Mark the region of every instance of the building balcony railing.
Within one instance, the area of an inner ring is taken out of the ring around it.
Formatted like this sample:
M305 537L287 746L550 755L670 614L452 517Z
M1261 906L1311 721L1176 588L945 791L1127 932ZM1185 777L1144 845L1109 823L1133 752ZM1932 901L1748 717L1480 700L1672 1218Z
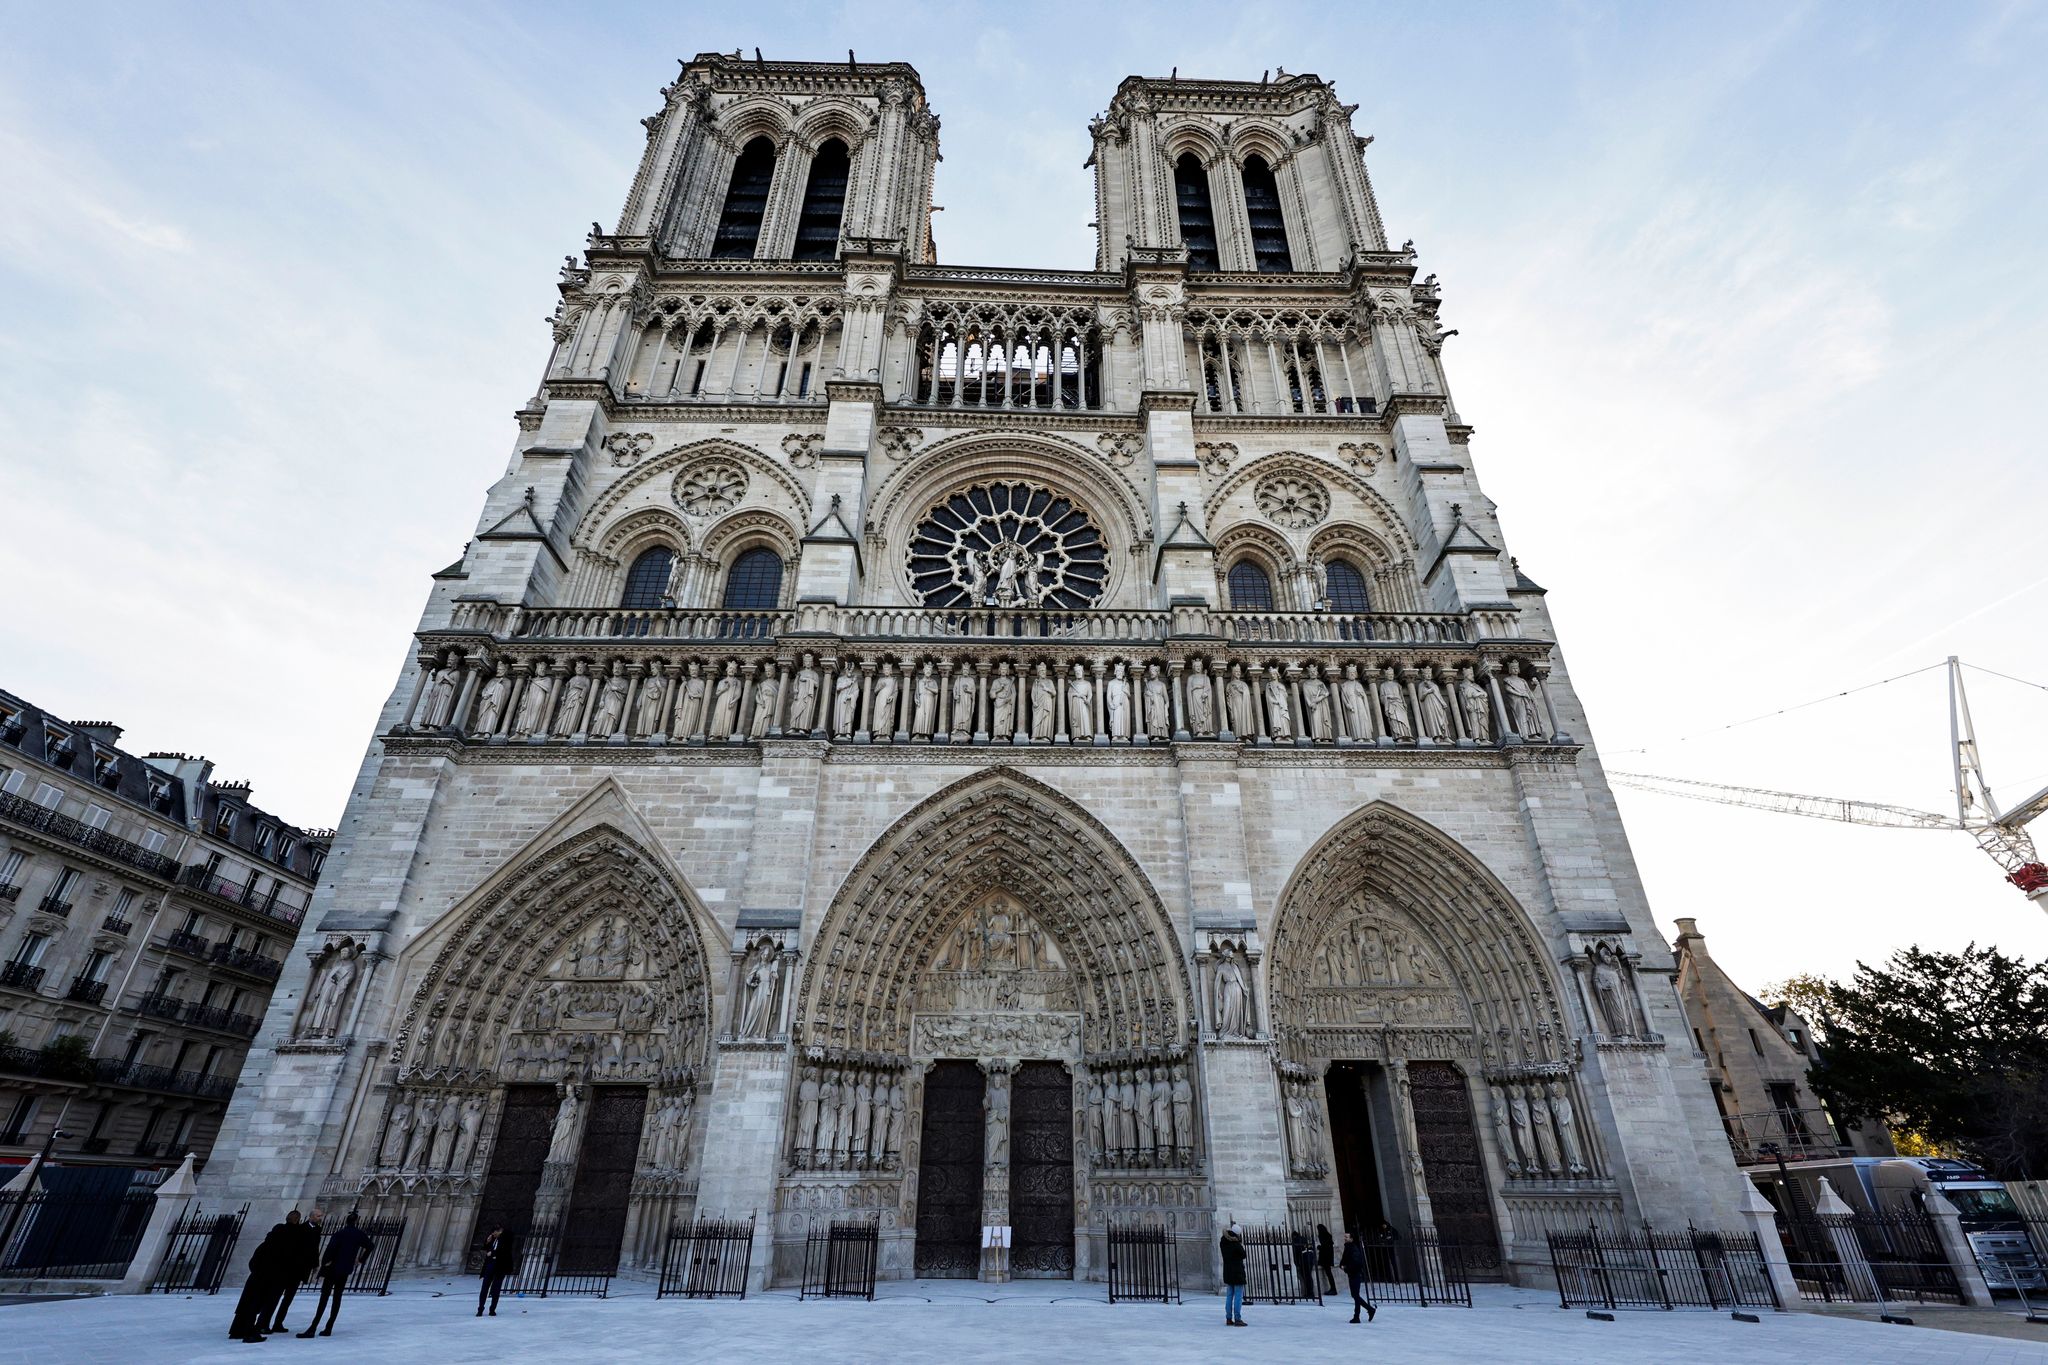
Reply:
M212 963L267 981L274 981L280 974L282 963L261 953L223 943L214 945L209 956Z
M80 976L73 979L66 993L67 1000L88 1004L99 1004L107 991L107 981L95 980Z
M12 794L0 794L0 819L44 833L91 852L167 880L176 875L178 866L175 860L61 814L52 809Z
M166 935L163 944L165 948L197 959L206 960L213 945L202 936L185 930L177 930Z
M1852 1149L1840 1140L1831 1117L1822 1108L1773 1110L1724 1117L1724 1125L1738 1164L1770 1163L1781 1158L1787 1162L1833 1158L1849 1154Z
M111 916L102 922L101 927L103 931L126 937L132 931L132 922Z
M182 1017L187 1003L176 997L157 992L149 992L140 997L133 1008L146 1016L176 1021Z
M61 900L56 895L47 895L39 901L38 909L43 912L63 918L68 918L73 907L71 902Z
M231 1011L223 1007L187 1004L182 1020L189 1025L235 1034L244 1037L254 1037L259 1021L253 1016Z
M11 903L17 901L23 889L21 885L0 885L0 902Z
M178 1071L162 1066L103 1058L98 1064L97 1078L101 1084L226 1100L232 1095L235 1083L232 1078L209 1075L194 1071Z
M8 987L31 992L37 990L46 973L46 969L19 961L12 961L0 967L0 987Z
M241 911L283 924L297 926L303 911L302 907L287 904L278 899L275 883L268 891L257 891L254 877L242 882L233 881L200 864L183 868L177 878L180 884Z

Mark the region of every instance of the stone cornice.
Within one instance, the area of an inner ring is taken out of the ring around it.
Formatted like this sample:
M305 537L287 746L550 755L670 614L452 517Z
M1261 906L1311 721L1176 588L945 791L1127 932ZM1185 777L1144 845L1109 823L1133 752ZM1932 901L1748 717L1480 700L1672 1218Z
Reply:
M1057 413L1014 408L1010 409L918 405L899 402L884 403L884 412L892 419L912 421L929 430L949 427L976 428L997 427L1081 431L1142 432L1142 419L1138 414L1110 412ZM923 452L921 447L907 458L914 460Z

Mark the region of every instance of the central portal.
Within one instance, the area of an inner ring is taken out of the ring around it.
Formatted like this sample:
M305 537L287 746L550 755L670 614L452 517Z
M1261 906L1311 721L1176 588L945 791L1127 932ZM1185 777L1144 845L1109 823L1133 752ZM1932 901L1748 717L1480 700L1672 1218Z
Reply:
M1072 1078L1065 1065L1056 1062L1034 1061L1020 1064L1013 1083L1011 1104L1012 1150L1011 1203L1013 1230L1011 1273L1018 1278L1071 1278L1074 1268L1074 1184Z
M596 1086L582 1142L558 1256L559 1270L575 1274L612 1274L618 1267L637 1155L641 1145L647 1091L645 1086Z
M925 1081L917 1199L915 1271L919 1278L976 1278L979 1264L985 1158L985 1075L973 1061L947 1060L935 1062Z

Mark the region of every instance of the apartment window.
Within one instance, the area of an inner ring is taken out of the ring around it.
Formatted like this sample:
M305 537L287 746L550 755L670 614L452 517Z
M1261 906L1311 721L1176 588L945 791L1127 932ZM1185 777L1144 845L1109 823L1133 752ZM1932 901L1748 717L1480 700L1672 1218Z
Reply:
M124 1056L124 1064L134 1064L141 1058L154 1035L146 1031L139 1031L130 1038Z
M310 857L308 870L311 877L317 880L322 870L327 853L325 849L316 848Z
M117 1106L112 1101L101 1105L97 1116L89 1132L86 1140L88 1144L101 1141L110 1118L115 1114Z
M89 804L85 813L84 823L96 830L104 830L111 818L111 811L96 804Z
M12 886L20 884L22 870L27 861L28 855L20 850L10 850L0 861L0 886Z
M164 1114L162 1107L151 1108L137 1145L137 1154L146 1153L151 1147L156 1133L161 1125Z
M217 836L225 838L232 836L236 825L238 812L234 806L223 804L217 809L214 831Z
M22 1142L24 1134L32 1122L39 1103L39 1097L25 1094L16 1099L3 1129L0 1129L0 1144L18 1145Z
M186 1111L179 1119L171 1145L171 1153L183 1153L187 1148L197 1115L192 1111Z
M197 936L201 935L204 923L203 916L197 911L188 909L185 919L181 927L181 932Z
M152 829L145 833L142 840L142 846L148 851L154 853L160 853L166 842L166 835L161 831Z
M48 783L39 783L33 798L35 803L54 810L61 804L63 794L60 788Z
M120 921L128 921L130 912L137 899L137 892L130 888L123 888L119 893L108 918Z
M290 836L285 836L279 842L276 857L279 862L288 864L296 848L296 840Z
M747 144L736 161L711 251L712 258L751 258L755 253L775 168L776 154L773 145L767 137L757 137Z
M173 995L180 984L184 975L183 969L166 968L161 971L153 988L152 994L167 997Z
M201 1077L210 1077L214 1075L216 1066L222 1054L222 1049L218 1046L212 1046L208 1048L205 1061L200 1071Z
M104 981L113 960L113 953L105 950L94 950L79 974L83 980L91 982L100 982Z
M75 868L65 867L59 873L48 894L48 899L61 903L66 902L80 880L80 873Z
M25 774L18 770L0 768L0 792L11 794L15 793L23 785Z
M48 936L40 933L32 933L24 936L17 948L13 963L23 967L34 967L39 965L48 948L50 940Z
M271 826L263 825L258 827L256 838L256 850L259 856L270 858L275 840L275 831Z

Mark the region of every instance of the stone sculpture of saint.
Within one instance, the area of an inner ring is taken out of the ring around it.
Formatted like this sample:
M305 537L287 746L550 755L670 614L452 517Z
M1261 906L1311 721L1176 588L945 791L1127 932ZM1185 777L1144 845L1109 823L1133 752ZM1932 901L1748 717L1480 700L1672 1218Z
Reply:
M1359 680L1357 664L1347 663L1344 667L1343 677L1337 688L1338 700L1343 712L1346 726L1353 740L1370 741L1375 734L1368 714L1370 703L1364 683Z
M1531 1107L1531 1122L1541 1160L1547 1172L1554 1176L1563 1172L1550 1110L1540 1089Z
M706 704L708 681L702 673L700 663L693 661L688 664L686 680L678 716L677 732L691 738L701 738L705 733Z
M1164 1067L1154 1071L1149 1090L1149 1101L1152 1113L1153 1145L1157 1151L1156 1164L1169 1165L1175 1142L1172 1114L1171 1088Z
M1449 743L1451 739L1451 728L1449 708L1444 701L1441 688L1433 678L1433 670L1425 670L1425 676L1418 686L1419 698L1419 720L1423 735L1437 743Z
M1595 958L1593 972L1594 995L1607 1032L1612 1036L1623 1037L1632 1035L1635 1030L1635 1012L1627 996L1627 987L1619 970L1608 956L1602 954Z
M1183 1153L1191 1151L1194 1146L1194 1132L1192 1116L1193 1102L1192 1086L1184 1070L1177 1066L1174 1072L1172 1084L1172 1107L1177 1149Z
M420 728L424 730L437 730L450 722L460 674L457 668L449 666L436 671L431 681L420 719Z
M600 737L610 737L619 731L623 724L629 684L624 675L623 664L615 661L599 697L595 714L590 727L590 734Z
M1377 689L1388 734L1399 743L1412 742L1413 730L1406 701L1401 687L1395 675L1391 665L1383 667Z
M712 739L728 739L735 733L743 684L738 674L738 664L733 661L728 661L717 683L712 702L712 714L708 733Z
M814 1165L820 1169L829 1169L838 1147L840 1091L837 1068L825 1068L820 1089L820 1110L814 1150Z
M1506 672L1500 683L1511 729L1526 738L1540 741L1546 737L1544 728L1539 718L1537 700L1529 679L1523 677L1519 661L1510 659L1506 665Z
M967 578L966 589L968 604L979 607L986 604L988 596L988 567L985 553L968 550L964 552L964 567Z
M1241 664L1231 663L1226 689L1226 711L1229 728L1238 738L1249 738L1257 735L1258 731L1254 715L1254 700L1251 685L1244 679Z
M1202 659L1192 660L1191 670L1185 682L1188 718L1191 732L1196 736L1209 737L1215 733L1213 684Z
M899 726L899 681L893 663L884 662L875 683L872 697L869 727L876 739L887 738L897 733ZM910 667L906 660L906 673Z
M1475 681L1473 668L1469 665L1460 669L1460 679L1457 688L1461 709L1465 718L1467 733L1476 743L1492 743L1492 725L1489 702L1485 687Z
M1171 700L1168 685L1157 662L1148 664L1143 686L1143 708L1145 733L1153 740L1165 740L1171 735Z
M1304 671L1300 683L1304 712L1304 722L1310 738L1318 742L1327 742L1332 739L1332 712L1329 686L1323 680L1318 669L1312 666Z
M1066 687L1068 707L1068 724L1070 736L1077 742L1090 738L1095 732L1092 707L1093 695L1093 684L1087 676L1083 664L1075 663Z
M1113 666L1112 676L1105 683L1105 704L1108 732L1112 740L1129 740L1131 736L1131 706L1132 702L1125 664L1118 660Z
M585 671L585 664L579 661L574 672L565 685L552 728L552 733L565 736L578 733L587 706L591 682Z
M1518 1086L1511 1090L1510 1108L1517 1147L1522 1154L1524 1166L1534 1172L1537 1160L1536 1148L1532 1137L1529 1104Z
M820 1110L820 1082L817 1066L806 1065L803 1070L798 1092L797 1130L793 1139L793 1155L797 1165L808 1167L813 1159L813 1148Z
M543 668L535 674L524 693L514 725L514 734L520 738L526 738L537 732L548 713L553 679Z
M820 675L814 663L814 656L808 653L801 656L800 666L793 678L791 687L789 716L785 727L791 734L809 734L813 727L817 700L821 684Z
M470 733L477 736L488 736L495 732L502 717L511 682L502 662L490 680L485 685L480 695L474 720L470 728Z
M1249 1037L1249 992L1243 964L1235 948L1226 946L1216 951L1214 974L1214 1013L1218 1035L1224 1037Z
M1104 1092L1099 1074L1091 1074L1087 1100L1089 1135L1092 1153L1099 1156L1105 1152L1107 1145L1105 1134Z
M1275 742L1283 742L1291 739L1293 730L1290 714L1290 702L1287 685L1277 668L1269 665L1264 689L1269 733Z
M872 1080L870 1072L864 1069L856 1073L851 1121L850 1146L855 1167L865 1166L871 1133L872 1113Z
M755 946L747 955L744 985L745 994L739 1036L743 1038L765 1038L768 1034L769 1016L778 976L777 950L772 944L764 942Z
M358 975L358 955L353 948L343 948L336 951L328 965L321 984L313 1030L318 1036L333 1037L340 1031L352 991Z
M439 1112L437 1106L430 1100L417 1105L415 1112L415 1120L402 1164L405 1170L424 1170L432 1139L435 1119Z
M1144 1154L1144 1159L1149 1161L1154 1148L1158 1145L1151 1091L1152 1071L1147 1066L1136 1069L1131 1094L1136 1134L1135 1146Z
M578 1122L582 1102L579 1086L574 1082L566 1082L552 1129L549 1151L546 1158L549 1163L566 1163L573 1160L579 1133Z
M1576 1177L1586 1175L1589 1169L1576 1129L1574 1113L1566 1089L1561 1083L1551 1082L1546 1087L1549 1102L1563 1154L1567 1174Z
M989 683L989 695L992 712L990 735L998 740L1011 738L1017 730L1017 684L1011 673L1010 664L1006 661L999 664L997 673Z
M666 733L667 717L666 713L669 685L668 676L658 667L651 669L643 684L638 703L634 731L641 736Z
M764 673L755 686L749 729L749 735L756 739L766 736L773 726L776 700L779 692L778 679L772 675Z
M1521 1165L1512 1134L1512 1122L1505 1097L1499 1086L1490 1086L1489 1092L1497 1145L1504 1165L1511 1177L1520 1174Z
M976 678L971 668L963 667L956 672L951 689L950 737L956 742L966 741L974 731L976 719Z
M461 1117L460 1101L451 1095L442 1102L438 1115L437 1129L428 1161L428 1170L445 1170L449 1169Z
M1044 661L1035 664L1030 693L1030 737L1036 741L1051 741L1055 732L1058 689Z
M913 739L929 739L934 732L940 688L933 663L927 659L916 676L913 688L913 718L910 732Z
M409 1096L400 1091L391 1112L383 1145L380 1152L379 1164L388 1167L400 1166L407 1150L414 1119L414 1111Z
M843 739L850 737L854 729L859 698L860 682L856 666L849 661L843 663L833 682L833 699L830 726L833 737Z

